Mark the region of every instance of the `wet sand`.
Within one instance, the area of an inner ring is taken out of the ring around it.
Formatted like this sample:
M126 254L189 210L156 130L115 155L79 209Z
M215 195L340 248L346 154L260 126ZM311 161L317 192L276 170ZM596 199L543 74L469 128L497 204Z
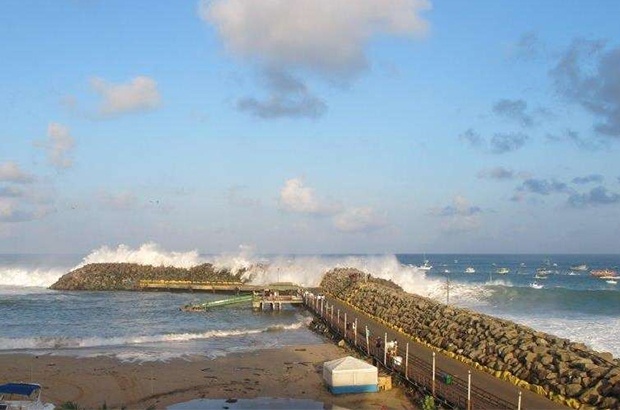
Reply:
M297 346L235 354L211 360L200 356L163 362L131 363L108 357L81 358L47 355L0 355L0 382L18 381L35 382L43 385L42 400L58 405L71 401L83 408L113 408L144 409L149 407L164 408L169 405L202 398L219 399L249 399L261 397L308 399L352 409L411 409L415 408L400 387L377 393L354 394L335 396L328 391L322 380L322 362L346 356L348 351L330 343L317 345Z

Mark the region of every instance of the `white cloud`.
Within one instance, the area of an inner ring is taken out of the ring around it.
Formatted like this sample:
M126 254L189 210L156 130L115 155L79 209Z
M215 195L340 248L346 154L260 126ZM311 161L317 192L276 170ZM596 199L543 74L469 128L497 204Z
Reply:
M0 181L4 182L21 183L30 183L34 181L34 177L31 175L25 172L15 162L10 161L0 164Z
M480 215L483 211L479 207L470 205L469 200L462 196L458 195L453 198L452 204L442 207L433 208L430 214L441 218L440 226L443 231L448 232L460 232L473 231L479 229L481 225L481 219Z
M428 30L428 23L420 17L420 13L431 8L428 0L365 0L345 1L323 0L281 0L259 1L237 0L200 0L199 13L203 20L214 25L231 53L244 57L256 58L260 62L268 66L298 67L327 74L350 75L358 72L367 66L365 47L374 35L385 34L404 36L422 35Z
M45 204L35 204L25 199L19 198L7 198L0 197L0 222L18 223L40 219L55 211L55 207Z
M387 224L387 219L385 215L380 215L371 207L361 207L357 208L350 208L335 216L333 220L335 226L339 231L346 232L366 232L384 228Z
M69 128L61 124L52 122L48 126L47 134L49 139L43 146L46 149L48 160L53 166L60 169L72 167L73 161L70 156L70 152L73 148L75 144L74 138L70 135Z
M313 189L304 185L304 181L300 178L293 178L286 181L284 186L280 191L280 207L284 210L295 213L323 216L335 213L338 209L337 205L327 203L318 199Z
M100 78L95 78L91 79L91 86L102 98L98 113L103 116L114 116L137 111L147 111L157 108L161 102L161 97L158 90L156 81L151 78L144 76L139 76L132 79L130 82L121 84L111 84Z

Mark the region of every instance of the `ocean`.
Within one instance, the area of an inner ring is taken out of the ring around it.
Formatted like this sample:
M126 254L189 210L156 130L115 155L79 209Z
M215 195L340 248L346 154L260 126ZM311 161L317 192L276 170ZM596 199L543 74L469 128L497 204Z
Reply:
M572 272L570 266L585 264L591 269L620 267L620 255L450 255L446 254L364 255L318 255L314 256L233 254L221 255L203 255L196 251L170 252L150 243L134 249L124 246L113 248L102 247L86 255L0 255L0 316L3 322L0 338L0 353L17 353L83 356L112 356L127 361L146 361L199 356L215 357L237 352L292 345L322 343L321 339L305 327L311 319L305 311L292 308L277 312L255 312L243 305L212 310L204 313L184 312L178 308L188 303L223 298L227 295L203 293L135 292L81 292L53 291L46 288L73 268L95 262L129 262L187 267L206 262L232 269L260 264L264 266L252 280L256 283L289 281L308 286L318 286L323 273L334 267L356 267L379 277L392 280L408 291L440 301L520 323L538 330L583 343L597 350L610 352L620 358L620 284L612 284L583 272ZM550 271L546 279L535 279L536 269L543 265ZM416 268L427 258L433 268L427 272ZM501 266L511 271L503 276L496 273ZM476 273L464 273L467 267L473 267Z

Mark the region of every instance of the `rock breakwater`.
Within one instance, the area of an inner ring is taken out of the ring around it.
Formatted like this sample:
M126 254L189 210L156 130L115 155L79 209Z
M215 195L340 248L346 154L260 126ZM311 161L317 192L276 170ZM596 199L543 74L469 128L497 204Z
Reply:
M212 264L206 263L188 269L175 267L142 265L131 263L92 263L74 270L64 275L49 288L57 290L140 290L139 284L141 280L187 281L196 282L245 282L242 278L244 270L233 274L229 270L216 269Z
M449 306L424 297L407 293L393 286L389 286L356 269L338 268L325 273L320 286L325 291L421 342L444 352L449 355L516 384L574 408L618 408L620 404L620 362L609 353L597 352L580 343L576 343L508 321L460 308Z

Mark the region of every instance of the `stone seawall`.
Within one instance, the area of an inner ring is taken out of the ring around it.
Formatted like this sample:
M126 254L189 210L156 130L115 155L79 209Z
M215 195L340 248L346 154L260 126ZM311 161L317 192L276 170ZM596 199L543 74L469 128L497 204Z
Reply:
M449 306L424 297L407 293L394 286L389 286L356 269L339 268L326 272L320 285L324 291L354 306L358 309L382 321L397 330L411 336L418 341L443 351L449 355L516 384L574 408L618 408L620 404L620 362L609 353L596 352L579 343L534 330L528 327L465 309Z
M148 280L186 281L201 282L242 282L241 276L243 271L233 274L226 270L215 269L212 264L206 263L188 269L173 267L144 265L129 263L96 263L83 266L64 275L49 288L57 290L139 290L139 280Z

